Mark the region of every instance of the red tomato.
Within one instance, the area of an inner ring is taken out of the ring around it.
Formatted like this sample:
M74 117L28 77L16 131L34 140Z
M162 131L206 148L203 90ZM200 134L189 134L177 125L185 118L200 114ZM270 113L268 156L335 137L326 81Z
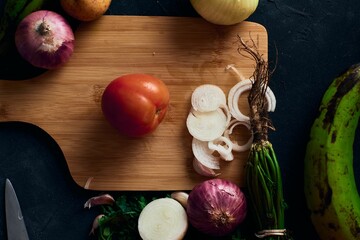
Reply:
M106 88L102 96L102 110L104 115L108 122L122 134L132 137L139 137L153 132L163 120L167 111L169 103L169 92L167 87L163 81L150 75L144 74L127 74L119 77L113 80Z

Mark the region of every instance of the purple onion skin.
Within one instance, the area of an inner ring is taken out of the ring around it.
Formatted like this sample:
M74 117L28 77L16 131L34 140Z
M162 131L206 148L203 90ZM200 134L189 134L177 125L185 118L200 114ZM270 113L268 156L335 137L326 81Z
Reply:
M212 179L203 182L195 186L190 193L187 204L187 213L190 224L201 232L213 236L224 236L231 233L238 225L244 221L247 211L247 204L245 196L241 190L235 183L222 179Z
M46 69L55 69L60 67L70 59L74 50L74 43L75 41L74 34L71 27L64 17L57 13L47 10L40 10L32 13L25 17L18 25L15 35L15 44L20 55L33 66Z

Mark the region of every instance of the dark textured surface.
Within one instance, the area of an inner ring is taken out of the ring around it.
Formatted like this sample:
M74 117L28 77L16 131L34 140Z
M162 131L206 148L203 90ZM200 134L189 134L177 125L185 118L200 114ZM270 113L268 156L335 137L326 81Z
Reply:
M359 16L360 2L356 0L326 0L320 1L306 0L302 1L294 0L283 1L271 0L261 0L256 12L248 19L266 26L269 37L269 59L272 64L277 60L277 66L271 81L271 87L277 98L277 109L271 116L276 129L270 136L278 156L283 174L285 197L289 207L286 213L286 227L293 232L296 239L317 239L306 210L303 188L303 160L310 127L315 117L323 93L333 79L351 65L360 61L360 20ZM18 193L31 239L89 239L88 235L93 217L97 214L97 210L83 210L83 204L88 197L98 194L98 192L87 191L76 185L72 180L60 149L50 136L35 126L23 123L0 123L0 206L3 206L4 179L9 177ZM188 0L114 0L107 14L120 15L138 15L197 16ZM0 213L0 239L5 239L5 228L4 215ZM359 164L355 163L356 172L359 177ZM4 76L4 68L0 69L0 75ZM355 158L360 156L356 147ZM201 238L188 236L188 240ZM359 142L359 137L357 137L355 147ZM164 194L155 192L150 194Z

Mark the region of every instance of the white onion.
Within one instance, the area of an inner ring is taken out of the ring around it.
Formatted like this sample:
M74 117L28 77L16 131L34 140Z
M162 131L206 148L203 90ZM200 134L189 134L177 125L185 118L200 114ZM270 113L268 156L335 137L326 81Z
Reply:
M193 108L197 111L204 112L213 111L220 107L222 105L226 105L226 98L225 94L221 88L215 85L209 84L204 84L199 86L193 91L191 99L191 103Z
M233 117L239 121L243 122L247 122L251 120L250 119L249 116L244 115L240 110L238 104L240 96L245 92L250 90L252 87L253 82L249 79L247 79L239 82L230 89L228 96L228 105L230 112ZM268 107L268 111L270 112L274 112L276 107L276 99L274 94L270 88L271 87L267 87L265 95L265 97L267 101Z
M194 137L202 141L211 141L219 137L223 134L227 127L228 121L228 117L220 108L216 110L208 112L203 112L195 111L193 108L188 115L186 123L189 133Z
M233 148L233 144L229 138L222 136L212 141L209 141L208 144L208 148L215 151L219 153L221 158L227 161L231 161L234 159L234 155L232 153ZM224 146L223 144L224 142Z
M238 104L240 96L245 92L250 90L252 86L252 82L248 79L239 82L230 89L228 96L228 104L230 112L234 118L238 120L238 121L242 121L247 122L245 121L250 121L250 118L242 113L239 108Z
M139 216L138 221L138 231L142 240L159 240L182 239L185 235L188 228L188 223L186 210L184 208L178 201L172 198L166 198L160 198L153 200L144 207Z
M256 9L258 5L259 0L190 0L192 5L199 15L203 17L206 20L212 23L222 25L231 25L242 22L246 19L252 14L253 14Z
M241 125L247 126L246 127L247 129L251 131L251 127L249 122L244 122L238 121L234 119L230 123L228 129L225 130L224 135L225 137L230 139L230 136L233 132L233 130L236 126ZM232 142L232 147L233 151L241 152L249 150L252 144L253 140L253 135L252 133L249 139L244 145L239 145L236 140Z
M193 138L192 143L192 150L195 157L197 161L198 161L204 166L211 169L220 169L220 158L213 155L214 151L214 150L208 148L208 142L204 141L201 141L195 138Z
M54 69L59 67L69 60L74 50L74 46L75 38L71 27L64 17L55 12L46 10L40 10L32 13L25 17L18 25L15 35L15 44L20 55L33 66L46 69Z

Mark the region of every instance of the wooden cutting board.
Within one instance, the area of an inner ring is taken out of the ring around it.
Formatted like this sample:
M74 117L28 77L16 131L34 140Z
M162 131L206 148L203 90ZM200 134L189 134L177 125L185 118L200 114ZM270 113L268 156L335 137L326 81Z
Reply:
M233 73L225 71L227 64L234 64L247 78L253 74L255 64L252 59L238 53L238 35L246 40L253 39L262 54L267 58L267 33L264 27L256 23L246 22L233 26L217 26L209 23L200 18L147 16L105 16L97 21L83 24L76 30L76 48L71 60L60 69L51 71L33 79L18 81L0 80L0 121L22 121L35 124L50 134L59 145L67 162L70 172L76 183L83 187L89 178L93 178L89 189L100 190L190 190L195 184L207 179L196 174L192 167L191 137L186 128L185 122L190 106L190 97L193 90L201 84L210 83L219 85L226 93L238 80ZM139 139L125 138L114 131L103 118L100 105L103 90L110 81L121 75L134 72L152 74L160 78L168 85L171 97L170 108L164 121L155 132L149 136ZM244 168L248 152L235 155L235 161L221 164L221 177L243 185ZM240 99L241 106L246 108L246 96ZM245 142L249 134L244 131L244 136L241 141Z

